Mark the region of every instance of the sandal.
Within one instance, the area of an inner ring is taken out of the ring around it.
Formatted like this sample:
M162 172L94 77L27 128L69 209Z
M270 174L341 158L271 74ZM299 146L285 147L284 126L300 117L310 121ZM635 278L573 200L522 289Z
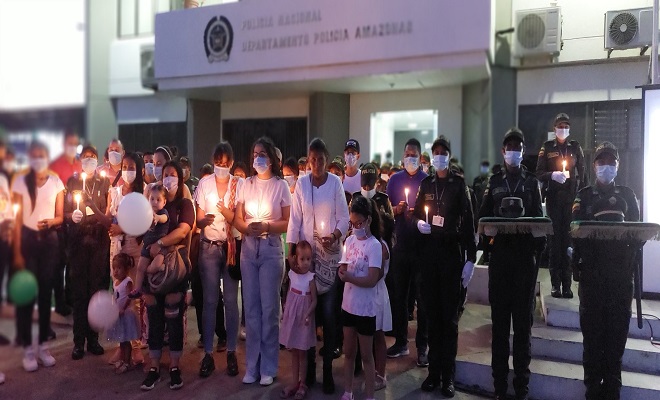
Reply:
M305 384L301 382L299 387L295 394L294 399L297 400L303 400L307 394L308 388Z
M296 394L299 389L300 383L300 381L297 386L286 388L288 387L283 388L281 392L280 393L280 397L281 399L285 399L290 398Z
M120 362L120 363L115 369L115 374L119 375L124 373L131 369L131 365L124 362Z

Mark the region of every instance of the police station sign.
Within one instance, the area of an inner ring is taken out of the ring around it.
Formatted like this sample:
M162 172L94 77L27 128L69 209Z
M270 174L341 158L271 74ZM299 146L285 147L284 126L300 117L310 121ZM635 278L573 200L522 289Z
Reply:
M276 1L249 1L175 11L157 15L156 20L155 56L156 78L170 78L239 73L338 65L431 55L486 51L490 42L490 2L486 0L466 0L459 2L428 0L365 0L357 2L352 0L321 0L312 2L301 0L280 0Z

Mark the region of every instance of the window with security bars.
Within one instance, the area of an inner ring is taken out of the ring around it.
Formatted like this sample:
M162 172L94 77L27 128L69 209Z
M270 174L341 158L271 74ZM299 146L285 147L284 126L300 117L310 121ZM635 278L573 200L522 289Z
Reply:
M612 142L618 149L620 156L620 166L616 180L618 184L628 186L634 190L637 196L641 201L643 186L643 159L642 155L643 143L642 104L641 100L623 100L617 101L530 105L520 105L518 112L518 126L525 133L527 153L533 154L537 153L544 141L548 140L548 132L552 131L554 118L558 113L563 112L569 115L571 123L569 140L577 140L581 145L584 151L587 177L589 183L593 182L595 178L592 165L594 148L599 144L605 141Z

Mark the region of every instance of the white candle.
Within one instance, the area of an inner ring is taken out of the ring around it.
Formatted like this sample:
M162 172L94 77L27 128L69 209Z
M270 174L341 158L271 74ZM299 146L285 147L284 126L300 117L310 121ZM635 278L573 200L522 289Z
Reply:
M74 196L75 199L77 203L77 209L80 210L80 205L81 195L80 193L76 193Z
M408 198L409 192L409 188L405 188L404 193L405 191L406 203L407 204L409 204L409 196Z
M428 206L425 206L426 220L426 224L428 224L428 213L429 209Z
M82 190L85 191L85 181L87 177L87 174L84 172L83 171L81 175L82 179Z
M14 203L12 207L13 209L13 213L14 219L16 219L19 208L20 207L18 203Z
M562 171L566 178L570 178L570 172L566 170L567 161L565 160L563 160L562 163L563 170Z
M341 262L342 261L346 261L346 246L344 243L342 250Z
M323 236L325 232L324 229L325 226L323 220L321 223L321 228L320 232L321 236Z
M105 178L106 176L106 171L104 170L103 169L100 173L101 178Z

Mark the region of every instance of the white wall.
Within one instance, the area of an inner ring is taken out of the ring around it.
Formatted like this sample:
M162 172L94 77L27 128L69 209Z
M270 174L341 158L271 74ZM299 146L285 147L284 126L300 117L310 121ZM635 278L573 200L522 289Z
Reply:
M130 39L117 39L112 42L110 49L109 93L111 97L134 96L141 96L153 94L153 91L142 87L141 80L141 60L140 49L142 45L149 44L154 45L154 35L145 37Z
M607 11L616 10L649 7L653 4L653 0L560 0L553 2L541 0L512 0L512 15L515 24L515 10L521 10L550 7L552 2L561 7L562 21L562 39L564 44L557 62L563 62L584 60L603 59L607 58L607 53L604 49L604 15ZM639 49L613 51L612 58L639 56Z
M70 106L81 106L85 104L85 0L21 0L0 0L0 109L7 110Z
M351 94L350 111L349 136L359 141L361 146L361 153L367 155L371 154L370 137L370 128L371 114L378 112L405 111L428 109L438 109L438 133L446 136L451 140L452 153L461 159L461 139L462 119L461 115L462 99L462 90L460 86L453 86L444 88L409 91L397 91L373 93L363 93ZM403 149L394 149L393 158L398 159Z
M647 82L648 62L641 61L639 62L614 62L605 64L569 66L519 70L517 76L517 101L519 105L597 101L636 99L641 99L641 89L634 88Z

